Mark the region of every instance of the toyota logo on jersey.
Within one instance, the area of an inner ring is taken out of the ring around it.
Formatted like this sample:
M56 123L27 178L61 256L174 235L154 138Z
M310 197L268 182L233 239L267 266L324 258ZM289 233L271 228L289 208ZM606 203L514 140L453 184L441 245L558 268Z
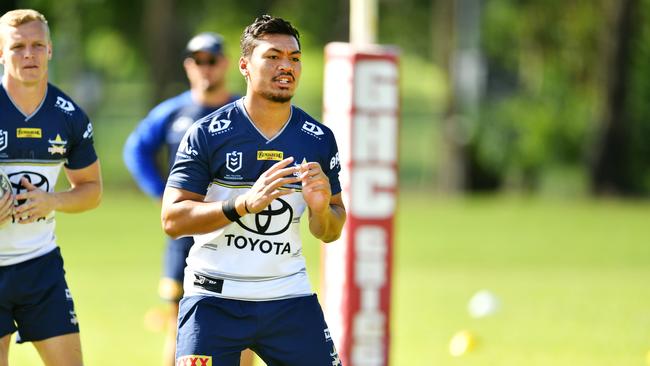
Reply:
M24 177L33 185L42 190L49 193L50 185L48 179L44 175L34 172L22 171L18 171L20 172L15 172L8 175L11 182L12 186L15 190L17 195L28 190L24 187L23 187L20 180ZM18 203L19 205L23 204L26 200L19 200Z
M238 220L238 224L247 231L262 235L276 235L285 232L289 227L293 218L293 210L290 204L279 198L277 198L263 210L255 214L254 223L255 227L250 227L242 222L241 220Z

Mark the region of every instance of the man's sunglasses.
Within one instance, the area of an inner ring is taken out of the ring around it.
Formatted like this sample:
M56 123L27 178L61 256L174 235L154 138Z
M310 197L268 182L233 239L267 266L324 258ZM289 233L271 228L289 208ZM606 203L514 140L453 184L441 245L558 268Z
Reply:
M218 58L216 57L199 58L195 57L191 57L195 64L199 66L206 65L213 66L218 62Z

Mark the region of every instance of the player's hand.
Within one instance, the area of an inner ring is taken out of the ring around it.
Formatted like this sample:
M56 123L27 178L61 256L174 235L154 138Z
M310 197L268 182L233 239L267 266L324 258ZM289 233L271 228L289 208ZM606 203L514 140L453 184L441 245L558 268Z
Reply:
M15 208L15 215L19 224L26 224L34 222L40 218L45 217L55 209L56 205L56 198L51 194L39 189L25 178L21 178L21 185L27 189L27 192L16 195L16 200L26 200L23 204Z
M4 225L7 222L11 219L13 212L13 197L12 193L8 190L0 199L0 226Z
M319 163L315 162L305 162L300 165L300 177L302 184L302 192L303 198L311 211L316 214L324 213L329 209L331 196L331 188L329 179L322 169Z
M272 201L281 196L296 192L292 189L280 189L282 186L299 182L301 179L298 175L299 167L289 165L294 161L293 157L289 157L275 164L261 175L254 184L252 188L244 196L246 207L250 213L256 213L261 211L267 207Z

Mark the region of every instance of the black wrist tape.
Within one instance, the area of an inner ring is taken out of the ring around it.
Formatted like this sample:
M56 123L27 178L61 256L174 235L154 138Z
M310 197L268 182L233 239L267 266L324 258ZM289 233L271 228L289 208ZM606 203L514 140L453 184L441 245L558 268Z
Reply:
M237 212L235 203L236 199L236 197L234 197L230 199L225 201L222 205L222 210L225 216L231 221L236 221L242 216Z

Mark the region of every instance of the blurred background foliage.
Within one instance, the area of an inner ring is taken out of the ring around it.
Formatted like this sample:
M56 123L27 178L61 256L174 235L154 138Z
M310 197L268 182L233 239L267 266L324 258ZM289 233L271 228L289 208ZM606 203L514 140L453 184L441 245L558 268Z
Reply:
M379 0L378 43L397 45L401 50L402 117L400 132L400 180L403 187L430 192L487 192L512 191L541 194L647 196L650 192L650 49L650 0L546 0ZM54 45L52 80L74 97L87 111L97 126L97 147L102 158L107 187L135 188L121 161L121 149L126 136L154 104L183 90L187 86L181 65L184 44L196 31L215 31L224 34L232 64L228 82L233 92L244 93L245 84L236 69L239 36L244 27L260 14L269 13L289 19L300 29L305 50L303 79L295 103L319 118L321 113L324 44L334 41L348 41L349 2L345 0L320 1L308 0L191 1L169 0L3 0L0 12L15 8L36 8L50 20Z

